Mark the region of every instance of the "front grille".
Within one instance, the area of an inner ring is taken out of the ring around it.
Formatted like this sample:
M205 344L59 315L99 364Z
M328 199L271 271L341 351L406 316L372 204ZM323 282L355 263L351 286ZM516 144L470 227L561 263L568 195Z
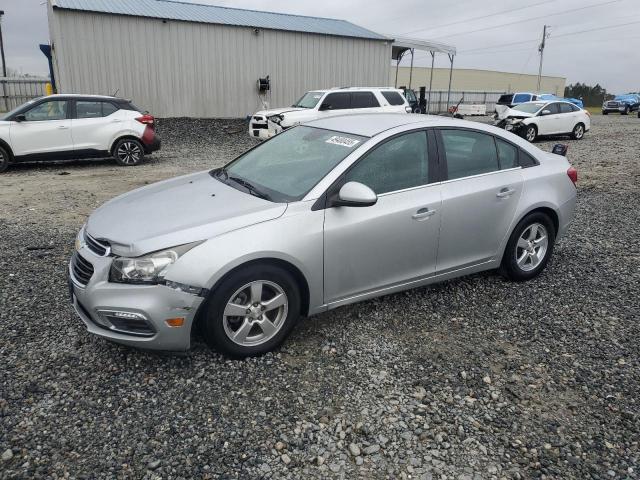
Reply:
M608 102L607 105L608 107L612 107L617 108L619 106L618 103L619 102Z
M269 127L265 124L258 124L252 123L251 128L254 129L266 129Z
M107 256L110 250L110 246L107 242L95 239L85 231L84 238L88 248L94 253L99 256Z
M72 262L71 263L73 275L76 281L81 285L86 286L94 273L94 269L92 264L85 259L77 252L75 252L72 258Z

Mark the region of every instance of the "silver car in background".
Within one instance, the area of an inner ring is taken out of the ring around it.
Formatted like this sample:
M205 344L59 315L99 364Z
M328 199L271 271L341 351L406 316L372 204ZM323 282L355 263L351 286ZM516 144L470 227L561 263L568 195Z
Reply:
M174 178L121 195L98 208L79 232L69 268L71 297L76 310L90 332L127 345L166 350L187 350L196 325L210 346L232 357L254 356L272 350L283 341L301 315L312 315L359 301L484 270L499 268L506 277L518 281L532 279L544 269L556 243L573 219L577 174L564 156L543 152L523 139L491 126L441 117L393 114L335 116L290 129L249 151L222 168Z

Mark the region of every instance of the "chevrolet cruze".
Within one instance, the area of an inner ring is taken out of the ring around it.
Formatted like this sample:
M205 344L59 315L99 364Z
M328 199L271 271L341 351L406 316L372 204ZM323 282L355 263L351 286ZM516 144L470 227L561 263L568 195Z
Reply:
M294 127L251 149L222 168L174 178L121 195L95 210L80 231L69 267L71 296L75 309L90 332L127 345L166 350L188 350L193 332L199 331L210 346L234 358L257 355L274 349L288 336L297 319L370 298L489 269L498 269L508 278L519 282L537 276L549 261L556 241L564 234L574 215L577 173L564 156L544 152L523 139L492 126L446 118L399 114L371 114L333 117Z

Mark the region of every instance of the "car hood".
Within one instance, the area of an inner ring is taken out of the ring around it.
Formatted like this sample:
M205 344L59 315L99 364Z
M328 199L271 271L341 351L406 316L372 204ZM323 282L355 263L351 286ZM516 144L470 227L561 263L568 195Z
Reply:
M126 193L107 202L92 213L87 222L86 231L94 238L108 241L116 255L136 256L174 246L212 238L227 232L279 217L286 211L287 204L269 202L224 184L205 171L160 182Z
M277 108L268 110L258 111L253 115L262 115L267 117L279 114L282 114L292 112L309 110L310 109L295 107L283 107L281 108Z
M501 109L499 110L496 105L496 112L499 119L511 118L514 119L521 119L530 118L535 116L535 114L528 113L511 109L512 108Z

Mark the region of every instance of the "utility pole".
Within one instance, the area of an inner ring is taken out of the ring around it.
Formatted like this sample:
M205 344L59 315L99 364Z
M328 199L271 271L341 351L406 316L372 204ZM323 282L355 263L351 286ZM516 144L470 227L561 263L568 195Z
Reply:
M4 11L0 9L0 53L2 61L2 71L4 79L2 83L3 101L4 99L5 110L9 111L8 100L6 93L6 66L4 50L4 46L2 34L2 19L4 15Z
M537 88L536 93L540 93L541 85L541 81L543 61L544 50L546 45L547 31L548 26L544 24L543 29L542 39L538 49L540 54L539 70L538 74L537 83Z

